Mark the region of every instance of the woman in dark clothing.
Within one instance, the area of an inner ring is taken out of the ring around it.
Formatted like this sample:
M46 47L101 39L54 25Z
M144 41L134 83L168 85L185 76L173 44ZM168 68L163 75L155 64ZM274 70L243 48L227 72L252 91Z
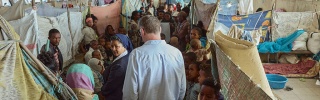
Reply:
M105 98L112 100L122 100L122 95L123 95L122 91L125 77L127 66L129 55L133 48L132 44L130 40L126 35L121 34L117 34L111 37L111 43L112 51L115 57L116 57L108 68L104 71L103 75L105 82L103 83L105 83L102 88L102 93Z
M107 40L111 38L113 35L114 37L115 31L114 33L114 29L112 25L107 25L107 27L105 29L105 39Z

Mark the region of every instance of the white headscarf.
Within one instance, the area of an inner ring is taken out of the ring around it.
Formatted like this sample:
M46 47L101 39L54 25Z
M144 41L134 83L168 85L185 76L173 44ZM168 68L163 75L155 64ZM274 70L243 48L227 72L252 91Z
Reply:
M102 63L99 59L95 58L91 58L88 63L88 64L92 70L99 72L101 72L103 68L103 66L99 65L99 63L103 64Z

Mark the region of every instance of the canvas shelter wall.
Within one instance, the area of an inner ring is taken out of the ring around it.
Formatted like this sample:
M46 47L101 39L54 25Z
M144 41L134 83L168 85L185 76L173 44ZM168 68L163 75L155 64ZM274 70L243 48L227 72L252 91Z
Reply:
M14 4L12 4L14 5L10 7L5 13L1 14L3 17L4 18L8 21L15 20L22 18L24 15L23 8L24 10L24 4L25 4L24 0L20 0L20 1Z
M313 11L315 12L320 10L320 1L316 0L276 0L275 5L276 3L276 9L283 8L288 12L298 12Z
M228 56L232 59L229 59L236 65L238 65L237 69L238 68L242 71L248 76L245 77L250 77L251 80L256 84L258 84L265 93L272 98L275 98L272 92L266 77L259 55L258 51L256 48L255 44L242 40L232 38L228 36L224 35L219 31L218 31L215 36L215 40L220 49ZM233 73L233 71L229 69L228 73ZM226 83L230 83L231 86L232 84L232 80ZM247 57L244 60L243 57ZM220 66L224 66L226 64L224 64ZM219 75L223 75L221 72ZM222 57L218 57L216 58L220 58ZM219 62L221 61L216 61ZM240 80L243 81L245 80ZM242 86L237 86L240 87Z
M272 26L274 26L272 30L273 35L272 36L272 40L274 41L279 38L288 36L294 32L299 29L303 29L307 31L309 33L314 32L318 32L319 27L318 20L318 15L317 17L316 13L308 12L274 12L273 15Z
M96 6L90 7L90 13L95 15L98 19L98 23L97 24L98 28L98 32L99 34L103 34L105 33L105 29L107 25L112 25L115 30L117 31L118 28L120 23L120 19L121 5L121 0L117 0L116 2L111 4L107 6L102 7ZM130 1L132 0L128 0L126 1Z
M26 64L23 59L23 55L18 43L20 39L19 35L15 33L14 29L10 26L8 22L6 22L4 18L0 16L0 26L2 30L1 33L0 44L0 60L1 58L0 67L0 86L3 88L0 88L0 98L4 99L17 100L50 100L54 100L57 98L55 98L43 89L43 87L35 82Z
M55 17L60 15L68 11L66 10L68 9L57 8L50 5L46 3L42 3L42 4L35 5L37 6L37 15L42 16L51 17ZM70 8L69 11L72 12L78 12L81 10L78 8ZM29 8L25 9L26 14L27 13L30 13L32 10L32 8ZM82 11L86 9L87 8L82 8Z
M37 48L37 42L39 38L38 37L38 29L37 16L35 11L34 11L20 19L11 21L9 22L13 27L14 29L21 38L21 40L32 53L36 55L40 51Z
M213 3L211 4L207 4L202 2L198 0L196 0L195 3L195 12L194 12L195 14L194 15L196 19L194 20L197 22L201 20L203 22L205 29L207 29L209 25L214 11L216 7L217 6Z

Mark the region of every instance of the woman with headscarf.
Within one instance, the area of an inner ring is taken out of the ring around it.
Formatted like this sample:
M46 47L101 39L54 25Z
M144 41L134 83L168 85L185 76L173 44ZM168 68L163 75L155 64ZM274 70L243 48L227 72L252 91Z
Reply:
M105 39L108 40L113 36L115 35L114 29L112 25L107 25L106 29L105 30Z
M102 88L102 92L103 96L107 99L114 100L122 100L122 96L123 94L122 92L125 76L128 62L129 54L133 49L133 48L132 44L130 40L126 35L121 34L117 34L111 38L112 50L113 53L116 57L109 67L107 68L106 69L103 74L104 80L105 81L103 86Z
M129 23L130 27L129 36L133 43L133 45L135 48L138 47L141 41L139 33L138 21L140 18L140 13L138 11L134 11L132 12L131 21Z
M88 66L84 64L74 64L68 69L67 73L66 80L67 85L73 90L79 100L99 100L97 95L93 94L94 92L94 79L93 74L89 66Z
M100 91L104 81L103 82L103 78L102 74L104 70L103 62L100 60L96 58L91 58L88 63L88 64L91 69L93 74L95 87L94 88L94 92L95 94L99 94Z
M94 24L93 21L94 20L90 17L88 17L87 19L86 17L85 23L86 21L86 25L82 30L82 34L84 35L83 44L85 48L81 48L82 50L82 52L84 52L88 51L90 45L89 45L92 40L97 40L98 37L94 29L92 28ZM81 47L83 47L82 45Z

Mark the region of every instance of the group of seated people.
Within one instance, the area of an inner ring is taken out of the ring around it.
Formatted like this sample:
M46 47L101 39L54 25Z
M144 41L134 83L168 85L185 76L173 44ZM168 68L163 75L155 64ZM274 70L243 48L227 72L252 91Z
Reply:
M79 99L100 99L121 100L123 87L129 55L132 50L141 46L144 44L140 36L139 19L144 16L154 14L150 14L152 10L141 8L141 10L132 12L131 20L129 23L129 28L127 32L122 26L116 32L112 25L108 25L105 29L105 33L101 34L97 32L97 25L98 19L93 14L87 15L85 20L86 24L82 31L84 37L79 47L79 51L85 54L84 59L84 64L74 64L68 68L65 81L74 91ZM177 4L177 9L173 11L171 3L168 8L160 6L154 13L160 22L170 22L170 43L168 43L182 52L184 61L187 84L185 96L185 100L223 100L223 97L220 92L220 86L218 80L214 80L211 71L211 64L209 56L210 50L206 48L207 44L206 33L207 32L204 28L203 24L200 20L197 25L190 25L188 20L189 10L190 10L187 6L182 10L180 4ZM61 74L61 73L63 62L61 53L58 47L60 39L60 31L53 29L49 31L50 48L49 52L44 51L45 45L40 55L38 55L39 60L49 67L51 62L52 66L51 68L54 73ZM162 32L161 39L164 40L166 36ZM81 86L79 83L83 82Z

